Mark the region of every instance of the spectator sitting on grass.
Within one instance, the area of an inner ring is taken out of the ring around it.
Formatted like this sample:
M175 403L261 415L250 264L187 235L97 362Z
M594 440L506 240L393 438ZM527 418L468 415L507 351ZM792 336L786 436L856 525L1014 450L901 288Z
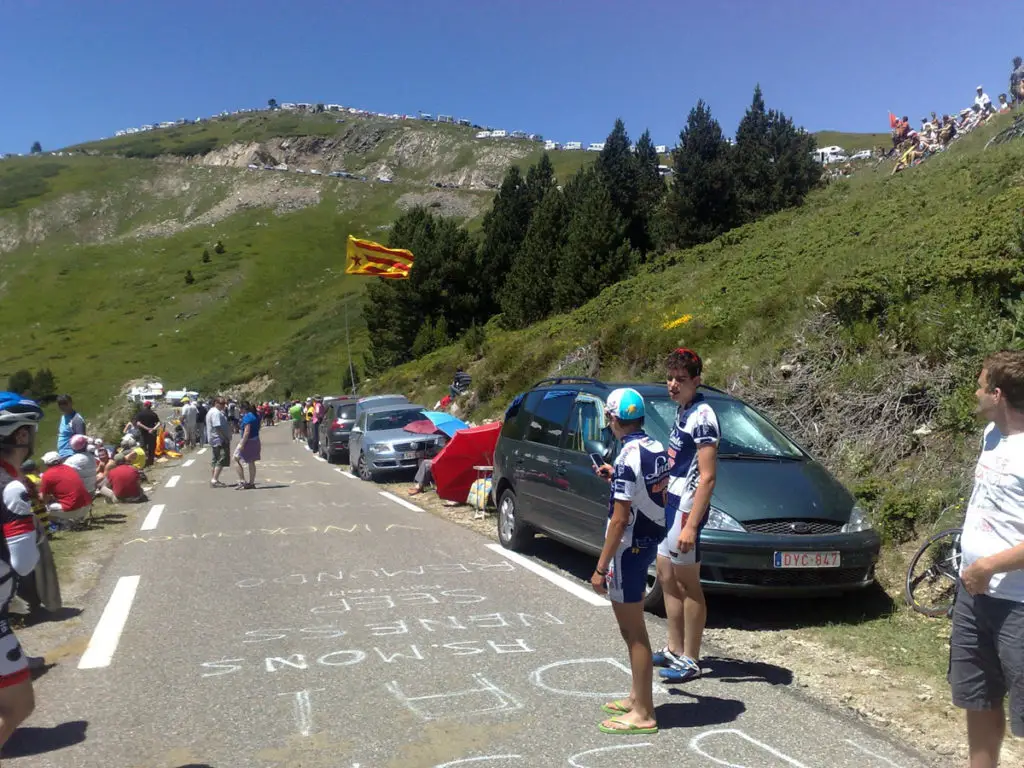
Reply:
M464 371L463 366L458 366L449 389L449 391L453 399L466 392L471 382L471 375Z
M1007 100L1007 96L1005 93L1001 93L998 98L999 102L998 113L1002 114L1011 111L1011 107Z
M79 474L88 493L93 496L96 492L97 472L97 462L93 455L87 451L90 446L90 440L85 435L74 435L70 440L70 446L74 453L64 459L64 463L75 470Z
M102 495L112 503L140 503L148 500L142 488L140 475L138 470L130 464L126 463L124 455L119 453L115 455L104 475L104 480L99 490Z
M42 476L39 486L39 491L50 515L53 520L63 525L81 521L90 513L92 504L92 495L87 491L82 479L73 467L63 464L56 450L45 454L42 458L43 464L47 467Z

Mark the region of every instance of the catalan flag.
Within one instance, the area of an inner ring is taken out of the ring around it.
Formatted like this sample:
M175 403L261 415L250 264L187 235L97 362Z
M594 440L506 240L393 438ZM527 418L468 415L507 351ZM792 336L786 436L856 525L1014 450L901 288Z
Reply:
M357 239L349 234L347 244L347 255L346 274L372 276L390 279L408 279L415 255L409 250L388 248L372 241Z

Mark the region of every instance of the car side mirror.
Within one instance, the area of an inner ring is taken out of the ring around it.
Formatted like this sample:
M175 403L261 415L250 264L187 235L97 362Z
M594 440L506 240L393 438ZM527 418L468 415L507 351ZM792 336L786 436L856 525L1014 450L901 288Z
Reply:
M585 452L589 454L597 454L603 457L607 458L607 452L608 450L604 442L594 440L585 440L584 443Z

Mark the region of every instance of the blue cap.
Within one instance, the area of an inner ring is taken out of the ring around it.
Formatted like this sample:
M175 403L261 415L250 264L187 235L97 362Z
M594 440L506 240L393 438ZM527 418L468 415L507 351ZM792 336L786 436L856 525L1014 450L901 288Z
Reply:
M631 388L622 388L614 390L609 396L605 408L605 412L623 421L632 421L644 418L645 412L645 406L643 398L640 393Z

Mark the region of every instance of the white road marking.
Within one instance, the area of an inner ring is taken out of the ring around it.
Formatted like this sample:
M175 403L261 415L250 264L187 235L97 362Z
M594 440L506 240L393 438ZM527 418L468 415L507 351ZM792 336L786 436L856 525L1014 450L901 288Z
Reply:
M140 578L140 575L120 577L93 633L87 648L78 665L78 669L90 669L108 667L116 650L136 593Z
M336 468L337 472L350 479L358 479L357 476L348 471L344 470L340 468Z
M901 768L898 764L886 757L869 749L854 741L849 739L845 739L846 742L866 754L881 760L893 768Z
M404 507L413 511L422 512L425 510L387 491L380 491L379 494L384 497Z
M689 743L690 748L695 752L717 764L732 768L748 768L708 754L700 747L700 743L709 736L724 734L734 735L763 750L769 754L795 768L807 768L807 766L794 758L788 756L765 743L760 741L737 729L716 729L701 733L691 739Z
M591 749L574 755L569 758L569 765L573 768L587 768L576 760L588 756L627 749L644 748L654 745L650 742L642 742L639 743L616 745Z
M180 480L181 475L172 475L167 481L165 485L166 488L172 488L176 486Z
M326 459L325 459L318 454L315 454L314 457L318 461L326 463Z
M204 447L197 451L197 455L202 455L206 453L208 448Z
M189 467L194 464L195 459L189 459L184 462L182 466L185 468Z
M510 551L498 544L487 544L487 548L499 554L586 602L596 606L607 606L608 602L605 598L597 594L590 589L573 580L560 575L548 568L539 564L531 559Z
M294 714L299 732L303 736L309 736L312 730L312 708L309 690L304 690L291 693L286 693L278 694L278 696L294 696ZM317 693L325 689L314 689Z
M144 520L140 530L146 531L149 530L154 530L157 526L160 518L165 508L165 504L154 504L151 508Z

